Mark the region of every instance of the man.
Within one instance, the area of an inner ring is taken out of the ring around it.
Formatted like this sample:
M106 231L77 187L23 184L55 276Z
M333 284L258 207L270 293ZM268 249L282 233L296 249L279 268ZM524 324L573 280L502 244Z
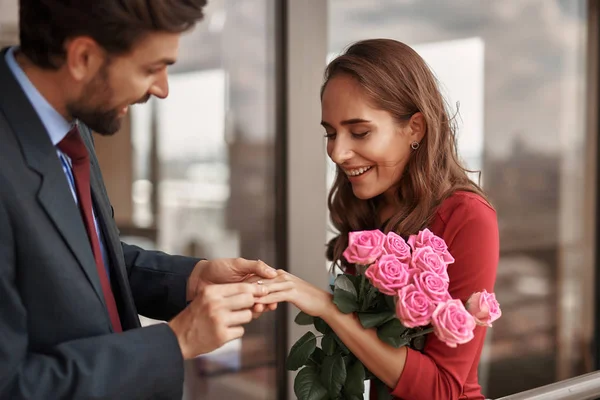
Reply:
M277 274L263 263L239 259L201 260L150 252L120 242L93 147L91 131L108 136L117 132L131 104L145 101L152 95L163 99L168 95L167 66L176 61L180 35L201 19L205 0L20 0L20 47L5 49L0 53L0 399L181 399L184 360L206 353L243 334L243 325L252 319L252 311L261 312L254 300L268 291L263 286L241 282L251 274L270 279ZM137 313L170 322L141 328Z

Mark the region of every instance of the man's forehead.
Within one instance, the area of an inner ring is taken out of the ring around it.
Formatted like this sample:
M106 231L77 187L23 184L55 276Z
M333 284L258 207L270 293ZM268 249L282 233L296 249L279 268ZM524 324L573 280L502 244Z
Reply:
M139 61L145 64L155 64L170 65L176 62L178 54L179 42L180 34L162 33L153 33L146 36L135 45L131 54L133 56Z

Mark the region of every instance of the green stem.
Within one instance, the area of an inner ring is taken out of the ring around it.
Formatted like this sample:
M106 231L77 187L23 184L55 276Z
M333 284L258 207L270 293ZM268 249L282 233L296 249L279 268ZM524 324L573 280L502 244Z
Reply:
M361 279L359 291L360 307L360 311L364 311L365 298L364 294L364 290L366 278L364 274L364 273L360 275L361 277Z
M433 327L431 327L414 333L405 337L405 339L409 342L413 339L420 336L424 336L425 335L433 332L434 331Z

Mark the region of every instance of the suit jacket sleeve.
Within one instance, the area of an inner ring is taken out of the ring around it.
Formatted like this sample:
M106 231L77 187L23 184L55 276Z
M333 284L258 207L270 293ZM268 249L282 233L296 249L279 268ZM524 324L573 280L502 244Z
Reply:
M55 399L140 399L144 398L171 399L182 397L183 377L183 361L176 337L168 325L162 324L128 331L124 333L74 339L46 347L42 351L32 347L28 339L28 321L27 308L20 294L13 227L6 207L0 198L0 398L13 400L50 398Z
M495 211L477 199L471 199L464 202L453 211L446 222L443 238L448 244L450 252L455 259L455 263L449 266L448 271L450 279L449 291L453 298L466 301L471 294L485 290L493 293L499 254L499 242L497 220ZM396 386L392 392L393 396L404 399L421 400L454 400L460 397L469 372L482 350L486 328L479 326L475 329L474 339L467 343L452 349L432 334L429 335L423 353L409 349L404 370Z
M129 277L129 282L138 312L147 317L162 320L170 320L186 306L186 292L187 280L195 265L200 259L170 255L157 251L148 251L122 242L122 246Z

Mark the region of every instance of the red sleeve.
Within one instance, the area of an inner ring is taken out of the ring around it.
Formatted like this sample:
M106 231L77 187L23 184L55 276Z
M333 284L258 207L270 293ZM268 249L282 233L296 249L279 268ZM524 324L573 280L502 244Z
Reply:
M450 282L449 290L452 297L466 301L471 294L485 289L489 292L493 292L499 255L499 238L497 220L495 211L480 199L472 196L460 196L460 199L451 211L437 213L441 220L433 224L430 229L445 240L456 262L448 267ZM393 396L408 400L457 400L461 394L470 371L477 365L483 345L486 328L478 326L475 331L475 336L471 341L452 349L442 342L433 334L429 334L423 353L409 349L404 370L396 386L392 392Z

